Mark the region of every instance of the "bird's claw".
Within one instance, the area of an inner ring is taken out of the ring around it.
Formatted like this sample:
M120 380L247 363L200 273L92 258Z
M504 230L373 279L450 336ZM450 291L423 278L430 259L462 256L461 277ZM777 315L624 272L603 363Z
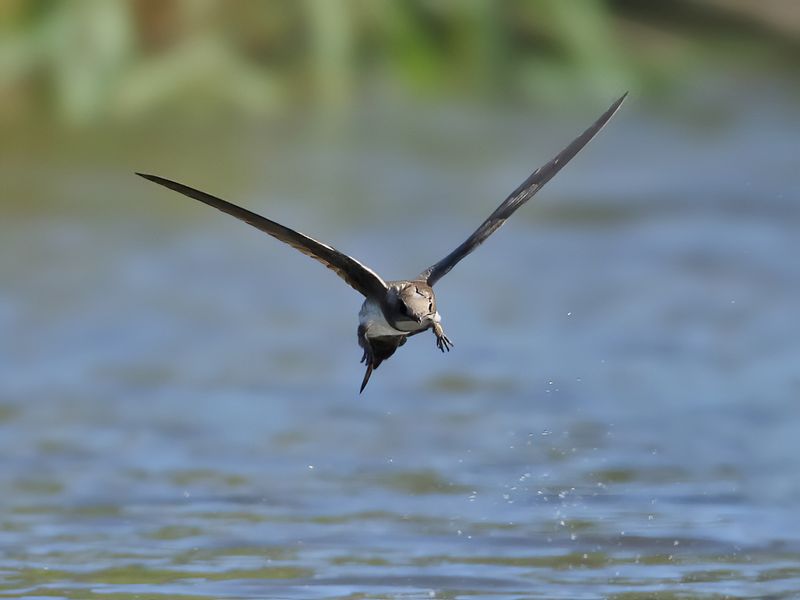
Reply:
M442 352L449 352L454 345L450 339L446 336L441 326L437 323L434 327L434 332L437 338L436 343L438 349Z

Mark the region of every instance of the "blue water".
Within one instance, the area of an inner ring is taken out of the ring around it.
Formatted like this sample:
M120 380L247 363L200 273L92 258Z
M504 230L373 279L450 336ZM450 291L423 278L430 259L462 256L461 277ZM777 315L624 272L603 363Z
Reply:
M550 121L541 115L456 108L428 114L370 114L317 137L257 130L219 140L220 148L171 156L179 141L154 149L139 145L105 161L96 156L3 166L3 176L22 199L0 228L0 597L127 598L791 598L800 594L800 318L800 221L796 102L778 86L738 101L727 96L678 98L669 111L633 98L617 118L540 196L440 283L437 290L443 324L457 347L447 356L436 351L433 335L418 335L375 373L364 395L357 394L362 372L355 337L358 296L314 262L222 215L131 176L132 170L151 170L209 189L349 251L389 278L414 275L460 242L517 183L595 117L592 109Z

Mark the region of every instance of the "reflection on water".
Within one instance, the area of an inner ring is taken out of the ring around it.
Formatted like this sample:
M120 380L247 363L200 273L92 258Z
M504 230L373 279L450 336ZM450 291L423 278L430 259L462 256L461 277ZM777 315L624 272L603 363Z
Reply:
M354 332L359 299L318 265L224 218L134 179L125 173L87 178L51 173L64 195L43 213L20 215L0 223L0 424L3 464L0 470L0 597L141 598L494 597L598 598L788 596L800 590L798 348L797 178L786 148L797 141L783 125L798 116L784 105L754 105L715 136L640 113L634 104L530 207L441 283L438 300L456 351L440 357L432 336L418 336L377 372L363 397L356 393L361 374ZM240 190L231 196L352 252L391 278L418 271L458 243L529 170L529 117L473 115L457 134L482 145L442 142L442 123L417 123L392 146L388 125L365 124L362 142L337 148L288 146L284 162L265 166L259 193ZM547 126L532 151L540 163L574 132ZM277 158L250 138L230 151ZM292 170L308 169L308 180L298 180Z

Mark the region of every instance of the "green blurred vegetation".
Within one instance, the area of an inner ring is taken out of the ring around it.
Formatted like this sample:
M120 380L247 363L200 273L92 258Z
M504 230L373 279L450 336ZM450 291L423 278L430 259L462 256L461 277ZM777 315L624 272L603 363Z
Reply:
M777 56L796 61L800 28L800 3L791 1L683 0L670 3L590 0L289 0L240 0L4 0L0 5L0 120L45 119L77 125L148 118L161 115L205 115L211 110L256 117L276 115L300 108L334 112L356 105L355 100L380 94L484 100L556 102L566 94L606 98L624 89L650 89L696 68L700 56L716 53L752 57L754 46L764 50L771 61Z

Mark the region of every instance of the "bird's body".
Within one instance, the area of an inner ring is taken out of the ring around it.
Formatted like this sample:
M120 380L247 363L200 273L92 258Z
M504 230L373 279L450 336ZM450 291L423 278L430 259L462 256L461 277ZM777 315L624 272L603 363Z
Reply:
M359 326L365 336L370 338L385 337L400 337L404 338L410 333L409 331L401 330L389 323L383 312L379 301L371 298L364 301L359 312Z
M359 315L359 325L364 326L368 332L369 337L408 335L422 332L441 321L440 315L435 307L435 298L432 288L420 281L393 281L387 283L389 290L386 301L382 303L379 299L368 298L363 302ZM401 308L395 303L391 302L393 296L397 295L404 290L408 290L411 302L406 300ZM421 307L416 316L409 316L406 306L415 301Z
M432 328L437 336L437 344L444 352L452 345L441 328L441 317L436 309L434 289L423 281L403 280L387 282L387 293L385 299L367 298L362 305L359 315L358 342L364 351L362 362L368 366L361 388L362 392L370 377L372 371L404 344L408 337Z
M362 392L373 371L412 336L430 329L435 333L437 346L442 352L448 351L453 344L444 333L432 286L494 232L521 206L525 203L593 138L620 107L627 94L621 97L594 123L552 160L532 173L478 228L472 235L448 255L412 279L385 282L378 274L355 259L330 246L224 200L176 182L153 175L138 174L147 179L191 197L229 214L288 244L333 270L347 283L365 297L359 314L358 341L364 352L362 359L367 368L361 387Z

